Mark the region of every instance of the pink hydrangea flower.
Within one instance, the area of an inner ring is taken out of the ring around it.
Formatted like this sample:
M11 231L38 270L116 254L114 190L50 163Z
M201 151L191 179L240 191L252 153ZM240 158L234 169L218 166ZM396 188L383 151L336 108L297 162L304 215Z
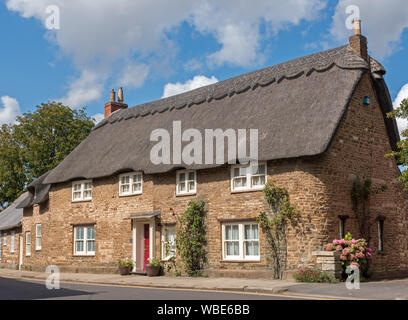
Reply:
M341 251L342 250L342 246L338 245L337 244L336 249L337 251Z
M330 243L326 245L326 251L333 251L333 244L330 244Z
M342 250L342 254L344 255L348 255L350 253L350 249L348 248L346 248Z
M349 258L350 258L351 262L352 261L355 259L355 255L353 254L351 254Z
M356 244L360 241L353 239L352 239L351 242L352 244Z
M340 258L340 260L346 261L347 259L348 258L344 255L341 255Z

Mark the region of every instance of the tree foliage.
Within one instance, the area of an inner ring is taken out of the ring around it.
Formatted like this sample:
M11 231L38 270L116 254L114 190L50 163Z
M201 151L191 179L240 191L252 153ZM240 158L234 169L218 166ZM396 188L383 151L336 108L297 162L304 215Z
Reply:
M12 202L23 192L27 184L55 167L83 140L88 136L94 124L91 118L87 116L84 109L74 110L60 103L51 102L37 106L34 112L25 113L17 118L16 123L12 125L3 125L0 130L0 208Z
M402 140L398 144L398 148L399 150L386 155L387 157L391 157L395 158L398 164L408 168L408 128L402 132ZM392 112L387 115L390 118L395 118L408 119L408 99L404 99L399 107ZM408 189L408 171L404 170L398 180L403 184L405 189Z

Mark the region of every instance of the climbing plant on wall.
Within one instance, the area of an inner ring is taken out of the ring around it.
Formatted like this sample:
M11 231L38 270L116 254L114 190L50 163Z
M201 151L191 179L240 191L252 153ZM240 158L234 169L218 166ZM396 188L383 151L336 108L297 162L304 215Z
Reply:
M188 204L187 210L182 214L177 217L176 242L177 252L181 259L184 271L190 276L201 276L204 265L207 259L207 254L205 249L206 243L206 229L205 216L206 218L205 201L192 202Z
M286 189L278 187L272 182L268 182L263 191L269 208L268 212L261 212L257 218L257 221L260 225L266 237L268 250L270 255L268 259L272 266L274 274L274 278L278 279L282 278L286 266L287 254L287 238L286 233L288 224L296 224L300 216L300 211L296 209L296 207L291 204L288 191Z
M351 197L353 205L353 210L357 219L360 233L362 237L366 240L369 245L371 237L370 231L372 224L372 220L370 216L370 200L372 195L378 194L387 190L387 185L381 185L377 188L373 189L372 186L372 181L369 179L365 179L363 182L358 176L353 183L351 194Z

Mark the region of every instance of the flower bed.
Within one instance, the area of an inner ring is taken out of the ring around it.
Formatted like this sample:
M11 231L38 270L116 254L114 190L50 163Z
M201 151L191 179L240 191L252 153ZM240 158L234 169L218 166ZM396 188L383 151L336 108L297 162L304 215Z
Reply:
M312 268L306 267L299 270L298 270L294 277L297 282L318 283L337 283L338 281L331 275L316 268Z

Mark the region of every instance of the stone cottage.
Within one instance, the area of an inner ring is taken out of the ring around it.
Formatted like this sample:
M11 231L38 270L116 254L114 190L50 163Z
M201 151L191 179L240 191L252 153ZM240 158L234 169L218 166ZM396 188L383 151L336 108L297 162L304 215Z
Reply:
M30 197L30 192L24 193L18 198L7 208L0 212L0 267L4 267L14 269L18 269L21 267L23 260L23 244L24 242L22 232L22 228L23 208L18 207Z
M349 232L358 237L359 233L350 195L355 178L372 179L374 186L387 185L387 190L371 198L370 206L373 259L372 266L378 276L400 276L408 273L408 223L404 197L397 179L400 173L395 160L383 157L396 148L399 136L395 120L385 117L392 109L392 102L384 79L385 69L367 53L367 40L361 33L360 23L356 21L354 33L347 45L242 75L185 93L130 108L124 103L123 90L119 91L118 102L114 91L105 107L105 117L85 140L56 168L39 179L31 190L32 198L24 205L23 230L26 251L28 239L36 239L40 230L41 246L23 254L23 268L44 269L47 265L55 264L67 271L116 272L118 259L132 259L135 263L134 272L143 272L148 258L157 257L164 261L177 253L174 245L176 220L172 214L185 211L190 201L200 199L206 202L207 212L208 261L205 272L210 275L257 277L269 277L265 236L256 222L257 213L266 209L263 190L266 180L288 189L292 203L303 213L301 231L291 228L288 232L287 273L312 262L312 252ZM258 168L252 171L247 164L230 164L226 147L223 162L213 161L217 155L211 153L203 163L179 161L181 147L186 145L197 132L204 138L206 129L239 130L258 129ZM159 142L152 133L159 129L170 133L172 156L170 161L155 162L151 158L151 152ZM183 132L194 128L179 143L174 134L174 128Z

